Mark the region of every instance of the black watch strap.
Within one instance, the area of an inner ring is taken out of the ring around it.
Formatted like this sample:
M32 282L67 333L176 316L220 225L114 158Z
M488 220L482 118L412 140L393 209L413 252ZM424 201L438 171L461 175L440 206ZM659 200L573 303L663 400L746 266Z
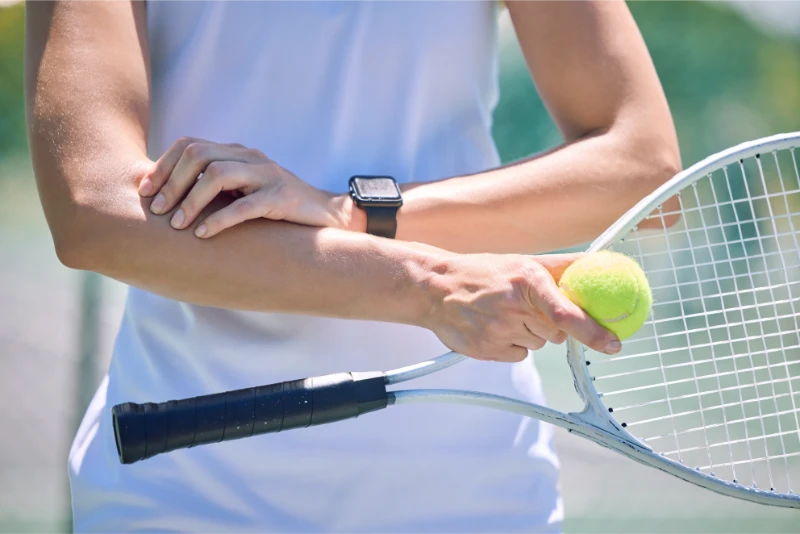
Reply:
M364 206L364 210L367 216L367 225L366 232L372 235L394 239L397 231L397 217L398 207L370 207Z

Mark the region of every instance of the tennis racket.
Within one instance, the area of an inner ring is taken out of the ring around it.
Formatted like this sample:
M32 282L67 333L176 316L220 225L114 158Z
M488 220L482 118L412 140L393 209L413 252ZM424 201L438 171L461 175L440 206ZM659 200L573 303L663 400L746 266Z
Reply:
M588 252L609 248L635 257L645 270L654 292L654 305L646 325L614 356L594 354L573 338L567 341L567 360L574 377L575 390L585 404L581 412L568 413L506 397L463 390L386 390L390 386L439 371L466 359L454 352L408 367L385 372L335 374L157 404L124 403L113 407L113 423L120 462L127 464L178 449L338 421L393 406L414 403L455 403L507 411L556 425L639 462L718 493L764 504L800 508L800 496L794 493L800 474L800 343L798 323L800 304L800 180L795 150L800 143L800 132L759 139L721 152L681 172L626 213L589 247ZM668 212L664 203L677 195L679 210ZM658 229L639 229L641 221L654 218Z

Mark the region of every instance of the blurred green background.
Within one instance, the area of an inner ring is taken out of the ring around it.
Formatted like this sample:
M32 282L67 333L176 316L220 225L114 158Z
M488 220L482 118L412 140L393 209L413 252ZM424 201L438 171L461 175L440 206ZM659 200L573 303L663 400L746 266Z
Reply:
M69 530L69 502L65 463L69 445L83 410L104 371L119 318L125 288L114 282L63 268L55 257L38 200L27 153L22 90L23 68L24 5L0 2L0 532L63 532ZM674 115L685 166L733 144L771 134L800 130L800 6L797 2L768 3L639 2L628 3L650 50ZM567 532L800 532L800 514L743 503L713 495L634 464L559 431L557 439L561 461ZM504 162L555 146L561 141L530 80L506 16L501 21L501 100L495 115L495 136ZM557 400L571 383L559 350L548 349L536 354L549 398Z

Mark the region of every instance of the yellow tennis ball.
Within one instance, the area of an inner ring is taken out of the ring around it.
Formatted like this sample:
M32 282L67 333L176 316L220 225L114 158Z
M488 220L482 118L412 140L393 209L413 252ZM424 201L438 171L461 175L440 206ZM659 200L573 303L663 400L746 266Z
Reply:
M646 276L637 262L626 255L609 251L599 251L582 257L570 265L564 272L559 282L560 287L570 300L580 307L598 323L612 332L621 340L628 338L637 332L647 319L652 303L652 294Z

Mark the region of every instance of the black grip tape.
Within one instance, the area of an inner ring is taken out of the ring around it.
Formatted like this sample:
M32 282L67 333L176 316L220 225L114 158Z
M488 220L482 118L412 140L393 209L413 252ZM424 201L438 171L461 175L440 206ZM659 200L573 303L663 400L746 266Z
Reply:
M313 382L314 378L308 381L302 380L293 381L284 383L283 391L281 395L283 402L283 417L281 430L306 427L311 424L311 419L314 408L314 402L313 385L309 386L308 382Z
M342 373L160 403L123 403L111 408L117 448L121 463L128 464L165 452L200 445L328 423L354 417L387 407L388 401L384 376L380 373Z
M222 441L225 428L225 401L226 393L195 397L195 427L194 432L195 436L191 446L203 444L216 443ZM165 405L164 409L168 409Z
M196 404L194 399L186 399L178 401L167 401L166 406L167 420L169 429L165 451L169 451L187 447L191 447L195 440L196 418Z
M253 435L257 435L267 433L280 432L283 424L283 401L281 394L283 389L284 383L278 383L269 385L256 387L254 398L254 420Z
M145 422L145 431L148 438L145 447L145 457L150 457L165 451L167 443L168 433L167 414L166 410L159 409L159 405L151 403L146 403L143 410Z
M243 390L233 391L226 393L225 404L225 429L222 437L222 441L230 440L248 437L252 435L254 419L253 415L254 411L254 397L255 387Z

